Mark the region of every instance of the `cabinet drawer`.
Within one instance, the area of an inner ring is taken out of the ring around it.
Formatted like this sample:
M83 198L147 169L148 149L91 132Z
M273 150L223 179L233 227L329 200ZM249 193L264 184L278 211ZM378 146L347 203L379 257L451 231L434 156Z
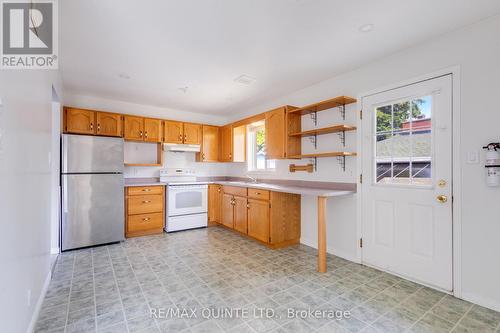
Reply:
M129 187L128 187L127 191L128 195L137 195L162 194L163 192L163 186L142 186L138 187L133 186Z
M246 197L247 195L247 188L241 187L227 186L223 186L223 190L225 194L229 194Z
M147 213L158 213L163 212L163 195L151 195L133 196L128 198L128 215L142 214Z
M266 190L250 188L248 188L248 197L251 198L257 199L268 200L270 199L270 191Z
M153 213L149 214L132 215L128 216L127 228L127 232L134 232L155 229L159 229L163 228L163 213Z

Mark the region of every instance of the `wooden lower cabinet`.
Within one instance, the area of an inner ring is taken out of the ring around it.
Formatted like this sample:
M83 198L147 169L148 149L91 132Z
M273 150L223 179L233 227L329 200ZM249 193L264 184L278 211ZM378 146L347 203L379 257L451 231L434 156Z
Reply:
M162 233L164 225L165 201L165 191L164 186L147 186L143 187L128 187L126 192L125 203L126 210L125 215L126 215L125 236L128 237L132 237L148 235Z
M221 207L221 224L232 229L233 227L234 229L234 222L233 201L233 195L224 193L222 196Z
M299 243L300 239L301 225L301 196L296 194L285 193L230 186L221 186L223 192L220 201L220 224L226 227L237 231L263 243L272 248L277 248ZM216 213L210 211L217 211L216 208L209 205L209 216Z
M221 210L222 190L222 186L217 184L209 184L208 191L208 226L215 225L217 223L221 223Z
M247 234L247 198L245 197L235 196L233 197L234 215L234 229L239 232L246 234Z
M269 201L260 200L254 199L248 199L248 234L249 236L266 243L270 243L270 206Z

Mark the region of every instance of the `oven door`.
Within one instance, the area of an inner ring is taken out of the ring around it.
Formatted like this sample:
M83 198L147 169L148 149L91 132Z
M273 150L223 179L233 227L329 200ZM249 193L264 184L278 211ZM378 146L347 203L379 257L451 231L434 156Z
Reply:
M208 204L207 195L208 197L208 186L205 184L201 185L168 185L167 194L168 201L167 204L167 212L168 216L177 216L191 214L206 213Z

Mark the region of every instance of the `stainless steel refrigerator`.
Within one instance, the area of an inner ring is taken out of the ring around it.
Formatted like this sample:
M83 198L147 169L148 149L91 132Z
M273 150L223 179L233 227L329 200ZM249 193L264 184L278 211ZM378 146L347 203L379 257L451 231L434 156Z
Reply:
M62 251L84 247L121 241L124 237L124 187L123 170L124 166L123 139L117 138L63 134L62 139L61 174L62 202L61 241Z

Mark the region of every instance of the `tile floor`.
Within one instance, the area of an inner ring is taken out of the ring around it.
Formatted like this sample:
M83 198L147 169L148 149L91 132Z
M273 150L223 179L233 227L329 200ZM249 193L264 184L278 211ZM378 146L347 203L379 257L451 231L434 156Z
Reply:
M329 257L329 273L317 274L315 250L302 245L280 250L271 250L220 227L205 229L131 239L119 244L65 253L60 256L36 327L36 332L132 332L402 332L500 332L500 313L469 303L394 276L335 257ZM156 319L151 316L150 309L176 309L186 309L175 316L168 316L158 310ZM217 309L234 308L233 318L219 318ZM305 315L308 308L323 311L326 316L316 319ZM350 311L350 316L340 319L331 317L334 311ZM258 311L265 308L275 310L268 319ZM298 317L288 317L288 310L303 314ZM191 314L190 309L196 310L196 317L187 318L182 315Z

